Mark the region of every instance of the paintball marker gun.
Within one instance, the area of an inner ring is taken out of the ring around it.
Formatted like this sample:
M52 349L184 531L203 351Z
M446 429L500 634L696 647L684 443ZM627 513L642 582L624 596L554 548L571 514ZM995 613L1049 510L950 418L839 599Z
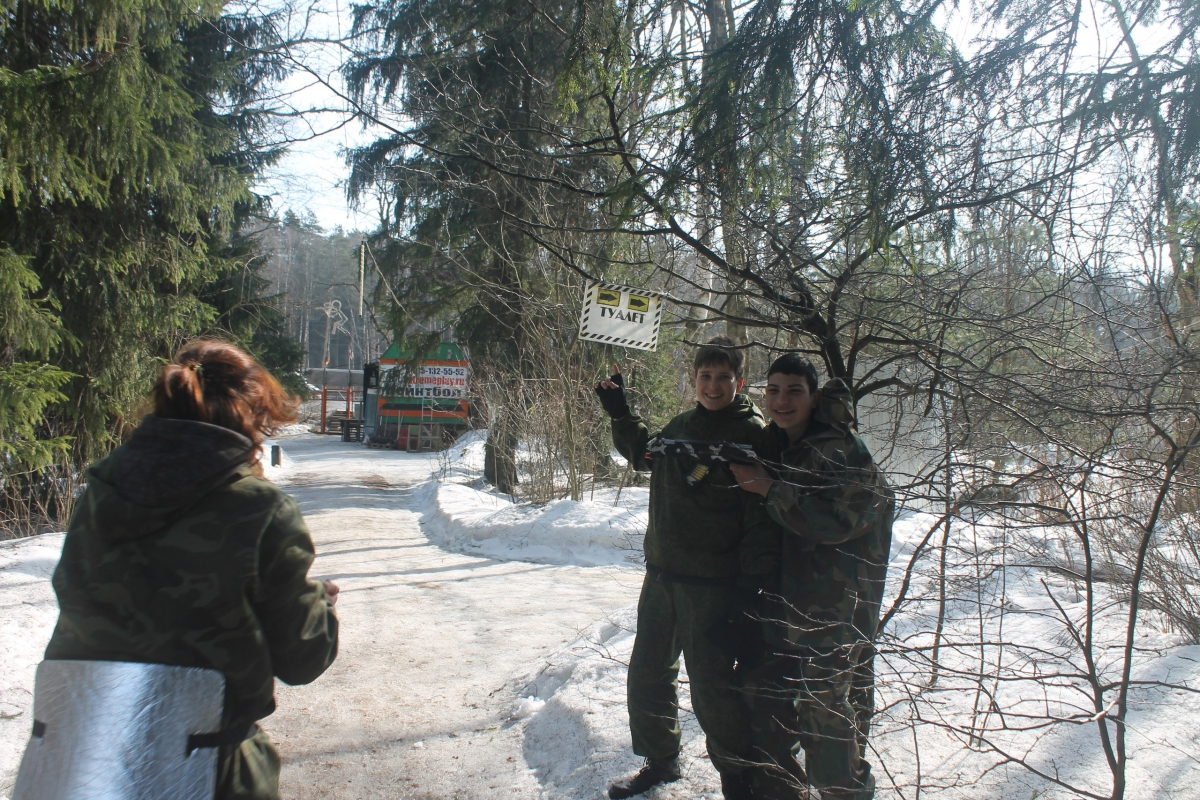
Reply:
M717 462L747 464L763 463L748 444L737 444L721 441L686 440L656 437L648 442L647 457L651 459L662 457L681 457L694 459L698 462L694 469L687 475L686 480L689 486L695 486L707 476L713 464Z

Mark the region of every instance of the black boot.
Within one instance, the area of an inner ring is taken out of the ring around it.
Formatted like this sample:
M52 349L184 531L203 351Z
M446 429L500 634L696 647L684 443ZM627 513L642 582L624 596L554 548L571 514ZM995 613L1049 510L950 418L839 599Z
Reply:
M749 772L735 773L720 773L723 797L727 800L753 800L753 794Z
M648 758L644 767L631 777L614 782L609 788L607 796L613 800L619 800L639 795L660 784L674 782L681 778L679 755L663 759Z

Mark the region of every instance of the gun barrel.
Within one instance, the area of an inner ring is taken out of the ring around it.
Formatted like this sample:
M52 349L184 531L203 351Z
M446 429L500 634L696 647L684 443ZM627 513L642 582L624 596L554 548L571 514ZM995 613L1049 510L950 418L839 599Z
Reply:
M741 463L745 464L760 463L760 460L751 445L724 441L715 441L668 439L657 437L648 444L648 450L651 455L660 455L666 457L688 457L707 462Z

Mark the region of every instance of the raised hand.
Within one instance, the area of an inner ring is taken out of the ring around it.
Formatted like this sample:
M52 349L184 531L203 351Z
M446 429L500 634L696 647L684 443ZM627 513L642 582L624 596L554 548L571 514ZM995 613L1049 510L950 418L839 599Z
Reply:
M614 373L607 379L603 380L596 384L595 390L603 408L611 418L616 419L626 416L630 411L625 396L623 378L617 365L613 364Z

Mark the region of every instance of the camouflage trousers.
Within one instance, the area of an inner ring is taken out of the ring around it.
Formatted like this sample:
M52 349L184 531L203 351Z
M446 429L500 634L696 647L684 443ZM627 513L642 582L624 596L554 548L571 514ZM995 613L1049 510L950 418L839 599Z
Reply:
M756 800L795 800L804 796L807 785L820 789L823 800L871 800L874 795L874 780L864 756L874 705L873 647L868 643L862 643L836 652L804 650L778 652L743 677L743 694L751 713L752 777ZM803 769L797 758L802 749L805 757Z
M255 734L238 745L222 747L219 752L217 786L214 800L279 800L280 757L264 731L258 727Z
M638 607L638 625L627 677L628 709L634 752L642 757L669 758L680 751L681 733L678 720L678 677L681 653L687 667L693 710L706 735L709 756L719 772L737 774L745 768L750 745L749 711L737 688L733 657L713 643L704 633L714 623L725 618L732 599L732 587L661 581L648 574L641 590Z

